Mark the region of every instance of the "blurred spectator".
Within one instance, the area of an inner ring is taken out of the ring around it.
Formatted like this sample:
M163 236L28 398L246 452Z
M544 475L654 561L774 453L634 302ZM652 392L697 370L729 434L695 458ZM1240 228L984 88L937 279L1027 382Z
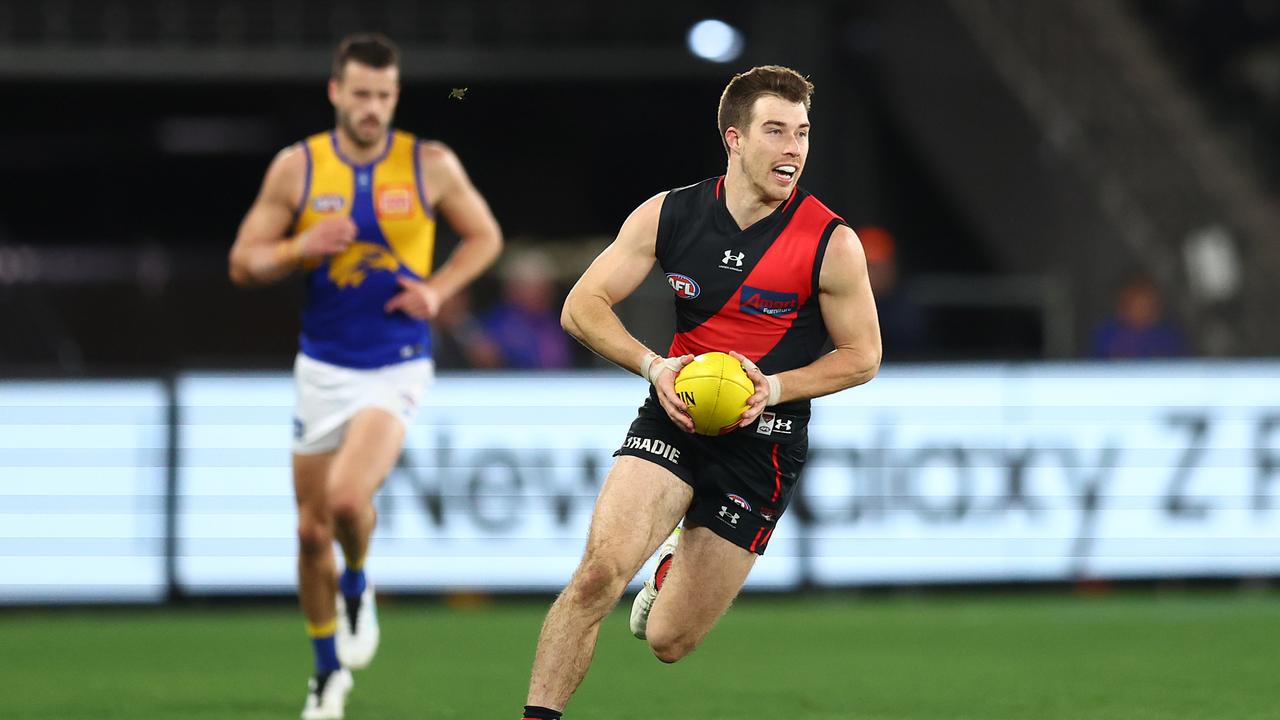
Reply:
M1094 331L1091 353L1093 357L1105 359L1179 357L1188 354L1189 344L1185 333L1172 322L1164 318L1162 298L1156 285L1148 278L1139 276L1129 281L1119 291L1114 314L1102 322Z
M463 289L443 303L431 324L432 334L432 355L438 369L494 368L502 366L502 359L498 347L487 335L471 311L469 289Z
M928 324L924 312L911 298L910 294L900 281L896 259L894 237L884 227L866 226L856 229L866 257L870 284L875 298L885 358L908 359L920 357L928 339Z
M485 313L481 322L486 333L497 346L504 367L522 369L552 369L570 367L571 351L568 335L561 328L558 292L554 283L554 272L550 260L541 252L527 251L512 256L503 271L503 298Z

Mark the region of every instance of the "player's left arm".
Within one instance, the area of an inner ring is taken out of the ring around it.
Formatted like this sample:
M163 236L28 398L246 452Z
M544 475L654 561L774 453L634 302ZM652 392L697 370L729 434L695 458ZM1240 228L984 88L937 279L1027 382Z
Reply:
M443 302L475 279L496 260L503 246L502 232L485 199L472 183L457 155L443 143L425 141L418 149L422 179L430 200L434 202L437 212L459 236L460 240L450 257L423 282L400 277L402 292L393 297L385 306L388 312L398 309L421 319L432 319Z
M860 241L849 227L842 225L837 227L829 241L819 274L819 303L822 317L835 349L806 366L773 375L779 386L778 397L771 400L769 383L758 369L747 371L757 385L757 392L752 396L748 413L744 414L743 424L749 424L767 404L819 397L871 381L879 369L882 352L877 313L868 277L865 257Z

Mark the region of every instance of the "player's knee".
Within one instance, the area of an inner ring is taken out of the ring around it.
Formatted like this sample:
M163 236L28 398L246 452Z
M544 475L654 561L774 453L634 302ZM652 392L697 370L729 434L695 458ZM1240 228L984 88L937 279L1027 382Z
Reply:
M691 653L697 647L697 641L690 636L673 633L654 632L652 625L647 634L647 639L653 653L661 662L669 664L677 662Z
M329 510L336 523L346 526L356 525L368 510L369 504L367 500L354 493L338 494L331 498Z
M571 598L577 604L587 606L606 604L610 605L617 600L625 587L626 579L614 564L595 560L586 560L577 570L570 588Z
M297 532L299 544L299 550L302 555L313 555L330 551L333 540L332 527L327 523L315 518L304 516L299 521Z

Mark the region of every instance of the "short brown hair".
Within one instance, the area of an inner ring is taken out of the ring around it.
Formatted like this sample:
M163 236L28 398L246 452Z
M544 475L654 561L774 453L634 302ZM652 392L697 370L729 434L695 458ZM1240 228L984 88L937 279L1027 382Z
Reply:
M347 62L352 61L377 69L399 65L399 49L393 41L381 33L361 33L347 36L339 44L334 54L331 78L341 81Z
M804 104L806 111L810 109L810 102L814 87L809 80L790 68L775 65L757 66L734 76L723 91L718 110L718 121L721 139L728 151L725 133L730 126L745 129L751 120L751 113L755 102L760 96L773 95L789 102Z

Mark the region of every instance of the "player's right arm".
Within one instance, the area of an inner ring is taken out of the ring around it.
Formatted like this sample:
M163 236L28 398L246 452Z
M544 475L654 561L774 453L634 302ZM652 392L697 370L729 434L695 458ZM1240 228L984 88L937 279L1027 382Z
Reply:
M694 427L685 405L673 391L675 372L693 359L692 354L667 361L665 369L653 367L661 358L628 332L612 307L630 295L646 277L656 261L657 228L665 193L661 193L642 204L625 221L616 239L591 264L568 294L562 312L562 325L568 333L597 354L627 370L641 375L656 385L660 402L674 423L691 433Z
M269 166L259 194L242 222L229 256L229 272L232 282L238 285L256 285L274 282L290 274L307 259L324 257L343 251L355 238L356 227L349 217L345 215L325 219L313 225L305 232L292 237L287 235L296 213L305 183L306 159L301 145L294 145L281 151Z

